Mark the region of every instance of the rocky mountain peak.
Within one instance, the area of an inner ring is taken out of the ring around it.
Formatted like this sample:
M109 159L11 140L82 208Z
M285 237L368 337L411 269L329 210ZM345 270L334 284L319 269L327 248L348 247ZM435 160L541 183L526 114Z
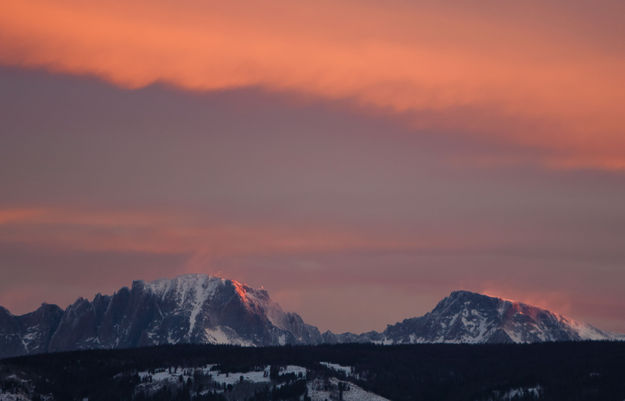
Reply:
M480 310L488 310L500 307L503 301L502 299L496 298L481 294L463 290L451 292L449 296L440 301L431 313L434 314L442 314L465 309Z
M514 342L575 341L593 339L613 339L618 337L588 325L535 306L528 305L523 303L467 291L455 291L441 301L432 311L421 317L409 319L395 325L390 325L383 334L383 343L395 343L448 342L457 343Z

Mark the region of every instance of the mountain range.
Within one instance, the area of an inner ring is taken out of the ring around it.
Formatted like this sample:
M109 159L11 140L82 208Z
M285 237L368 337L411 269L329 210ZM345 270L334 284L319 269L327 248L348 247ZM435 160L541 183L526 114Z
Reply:
M55 305L44 304L34 312L16 316L0 306L0 358L29 354L84 349L126 348L166 344L189 343L230 344L248 346L274 346L292 344L306 344L368 342L383 344L442 343L519 343L552 341L621 340L625 338L534 306L466 291L454 291L427 314L390 325L382 332L373 331L361 334L321 332L315 327L305 323L298 314L286 312L262 289L256 289L232 280L200 274L194 274L149 282L135 280L130 288L124 287L112 295L97 294L92 301L80 298L64 310Z

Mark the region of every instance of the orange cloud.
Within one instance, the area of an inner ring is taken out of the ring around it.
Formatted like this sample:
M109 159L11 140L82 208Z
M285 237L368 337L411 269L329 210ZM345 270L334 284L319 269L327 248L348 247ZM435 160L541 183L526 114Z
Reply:
M22 222L27 221L31 219L36 218L41 215L43 211L41 209L27 208L16 208L14 209L10 209L0 210L0 225L15 222Z
M30 245L61 250L96 251L141 252L160 254L187 254L202 258L249 255L292 254L311 252L329 252L359 250L379 250L434 249L443 245L433 239L414 240L384 235L373 235L344 227L319 224L287 224L256 222L242 224L221 221L191 220L187 216L131 211L119 212L70 210L50 208L27 212L31 209L0 209L0 242Z
M255 85L273 91L292 91L328 99L349 99L366 108L411 116L416 127L443 130L453 129L544 150L547 164L559 168L588 168L625 169L625 113L625 59L618 32L602 27L601 15L589 26L583 9L574 14L564 1L560 7L531 1L518 5L498 3L451 8L436 2L405 2L319 1L312 4L279 0L270 2L132 1L85 2L74 0L6 0L0 18L0 64L49 68L59 72L95 75L130 89L161 81L192 90L215 90Z

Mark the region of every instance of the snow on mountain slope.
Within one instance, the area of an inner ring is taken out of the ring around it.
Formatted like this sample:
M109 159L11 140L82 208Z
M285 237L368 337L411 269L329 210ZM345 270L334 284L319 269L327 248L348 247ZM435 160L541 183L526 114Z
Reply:
M163 299L169 297L173 297L181 310L190 310L189 319L189 329L187 335L190 337L197 321L197 318L205 302L215 295L217 287L224 284L225 280L217 277L212 277L196 274L192 275L179 276L171 280L160 279L152 282L144 283L145 288L149 289L155 294Z

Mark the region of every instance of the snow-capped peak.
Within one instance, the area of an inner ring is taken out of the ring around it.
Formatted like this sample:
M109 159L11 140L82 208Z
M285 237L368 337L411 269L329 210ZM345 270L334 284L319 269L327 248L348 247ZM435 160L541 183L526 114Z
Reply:
M389 327L384 333L383 342L393 343L442 342L463 343L506 342L522 343L552 341L605 340L617 339L618 337L588 325L538 307L519 302L466 291L455 291L438 303L433 310L422 317L410 319Z
M219 277L206 275L207 274L184 274L171 279L159 279L151 281L138 280L132 284L141 284L146 289L159 296L163 296L171 292L174 292L178 294L186 294L194 290L201 290L201 288L215 288L219 284L224 285L225 279Z
M224 342L249 345L272 344L301 343L310 341L319 342L321 338L316 328L304 324L300 317L295 314L285 313L279 305L270 299L269 295L264 289L256 289L235 280L201 274L188 274L169 279L162 279L148 282L142 281L134 281L133 288L153 295L157 298L158 313L166 316L168 310L170 316L175 317L178 327L184 328L184 336L175 327L176 335L167 336L179 342ZM250 331L245 325L251 323L267 326L263 330L270 331L257 338L250 338L240 335L239 331ZM150 332L151 338L156 338L157 334Z

